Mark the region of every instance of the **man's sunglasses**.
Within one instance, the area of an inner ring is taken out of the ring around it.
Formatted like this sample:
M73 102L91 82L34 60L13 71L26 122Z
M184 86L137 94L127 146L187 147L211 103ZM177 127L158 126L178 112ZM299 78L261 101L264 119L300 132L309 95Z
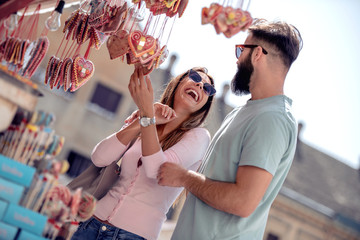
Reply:
M195 82L197 82L197 83L202 81L202 79L199 73L198 72L191 69L188 72L188 77ZM203 83L203 89L205 93L209 96L211 96L215 94L216 92L215 88L210 84L208 83Z
M265 54L269 54L268 53L264 48L259 45L242 44L241 44L237 45L235 45L235 50L236 58L239 58L241 54L244 50L244 48L255 48L259 46L262 48L262 52Z

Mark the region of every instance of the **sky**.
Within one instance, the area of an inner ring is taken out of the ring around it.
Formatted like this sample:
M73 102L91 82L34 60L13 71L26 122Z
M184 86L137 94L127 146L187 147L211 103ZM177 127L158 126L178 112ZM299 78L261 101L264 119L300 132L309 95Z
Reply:
M304 142L354 168L358 168L360 159L360 33L360 29L356 23L360 23L360 0L346 0L342 1L332 0L252 0L248 9L253 18L265 18L269 20L283 20L296 26L301 33L304 43L303 48L298 58L293 64L285 81L285 94L293 99L293 107L297 120L303 122L304 126L301 137ZM222 35L217 35L212 25L201 25L201 9L216 1L204 1L190 0L183 16L176 19L167 45L170 53L179 55L172 73L176 75L194 66L204 66L208 68L209 74L214 77L217 91L220 97L223 84L230 82L236 71L235 44L242 44L248 34L241 32L229 39ZM236 96L232 93L227 96L228 105L242 106L250 96ZM166 67L166 60L161 67Z

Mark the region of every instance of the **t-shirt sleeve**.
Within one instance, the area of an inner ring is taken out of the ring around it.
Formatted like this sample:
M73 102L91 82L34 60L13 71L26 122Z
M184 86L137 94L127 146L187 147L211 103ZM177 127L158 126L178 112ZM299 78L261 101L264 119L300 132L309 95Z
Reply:
M288 147L290 140L290 132L285 121L283 116L280 113L268 112L260 115L250 124L244 139L240 157L239 166L255 166L264 169L273 175L274 175L277 168L282 158Z
M178 143L163 152L162 150L154 154L148 156L142 157L142 160L147 176L151 178L156 178L157 176L160 165L166 162L172 162L180 165L188 169L195 170L199 167L202 160L205 154L207 148L210 142L210 135L208 131L204 128L194 128L196 129L189 130Z

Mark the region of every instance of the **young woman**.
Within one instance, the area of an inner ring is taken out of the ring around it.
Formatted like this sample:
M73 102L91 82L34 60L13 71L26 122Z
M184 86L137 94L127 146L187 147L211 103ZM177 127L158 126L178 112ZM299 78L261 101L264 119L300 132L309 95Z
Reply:
M122 170L119 178L112 188L97 204L94 216L81 224L71 239L143 239L154 240L158 238L162 225L166 219L166 214L174 201L183 189L159 186L156 179L160 165L165 162L172 162L180 164L188 169L197 170L208 146L210 141L210 133L201 126L209 112L215 92L213 79L208 75L206 68L193 68L171 80L165 90L159 103L154 103L153 91L149 77L144 77L141 68L136 68L130 80L128 87L132 97L138 108L125 122L125 126L96 145L92 154L92 160L94 164L100 167L106 166L113 162L118 160L120 155L125 151L131 140L137 137L136 141L125 153L121 164Z

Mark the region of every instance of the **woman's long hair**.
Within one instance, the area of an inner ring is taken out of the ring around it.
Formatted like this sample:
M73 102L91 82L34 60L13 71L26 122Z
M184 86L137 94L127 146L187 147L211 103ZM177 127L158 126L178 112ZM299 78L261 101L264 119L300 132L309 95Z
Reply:
M185 133L190 130L199 126L204 122L206 118L209 113L213 100L214 94L213 96L209 96L207 101L203 107L197 111L191 114L189 118L183 122L180 126L171 132L161 139L161 143L163 151L164 151L179 142ZM169 82L162 95L160 101L161 103L169 106L172 108L174 107L174 103L175 95L177 89L182 80L187 76L188 76L189 70L181 74L174 78ZM214 81L212 77L207 74L207 69L200 67L196 67L191 69L198 72L205 73L210 80L212 85L214 86Z

